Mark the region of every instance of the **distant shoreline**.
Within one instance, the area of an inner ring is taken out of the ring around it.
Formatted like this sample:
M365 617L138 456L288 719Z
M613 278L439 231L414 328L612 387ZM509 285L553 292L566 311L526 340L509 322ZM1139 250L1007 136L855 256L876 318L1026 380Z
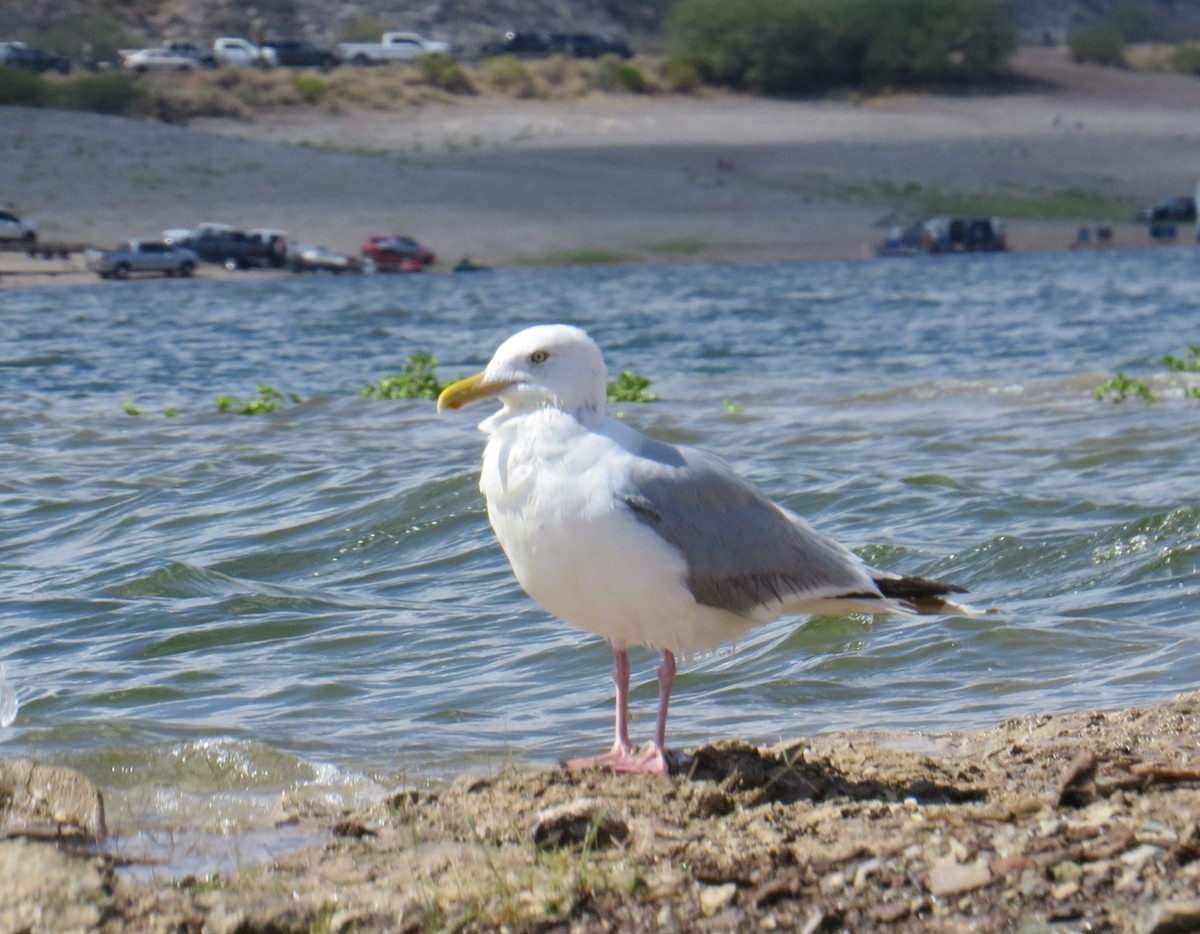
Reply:
M248 121L204 120L188 127L73 112L4 108L7 136L0 140L0 189L7 201L38 222L42 238L105 245L209 221L286 230L294 241L354 253L370 233L409 233L434 249L444 270L465 255L495 267L561 264L573 254L600 254L631 263L849 258L870 255L886 232L876 225L907 191L968 206L991 193L1016 204L1108 204L1117 247L1151 246L1145 227L1131 223L1134 208L1195 189L1200 141L1200 79L1071 64L1061 49L1021 49L1014 60L1023 90L961 96L901 94L862 101L787 101L717 95L703 97L603 95L567 101L466 98L389 113L365 112L332 116L300 111ZM75 259L18 263L19 254L0 253L0 289L93 281ZM1096 227L1097 220L1024 220L1003 216L1013 251L1071 249L1080 226ZM1112 205L1129 205L1128 219L1112 223ZM225 272L204 266L202 279L224 279ZM1182 227L1177 243L1193 243L1194 233Z

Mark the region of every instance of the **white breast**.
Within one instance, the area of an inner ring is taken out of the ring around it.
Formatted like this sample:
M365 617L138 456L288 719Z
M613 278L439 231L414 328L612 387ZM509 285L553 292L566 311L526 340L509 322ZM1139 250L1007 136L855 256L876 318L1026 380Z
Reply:
M689 654L709 650L742 634L752 624L748 620L696 603L686 585L687 569L682 555L641 522L619 499L631 454L609 437L589 431L573 418L555 410L541 410L492 425L479 486L487 499L490 522L522 588L561 620L623 646L637 644Z

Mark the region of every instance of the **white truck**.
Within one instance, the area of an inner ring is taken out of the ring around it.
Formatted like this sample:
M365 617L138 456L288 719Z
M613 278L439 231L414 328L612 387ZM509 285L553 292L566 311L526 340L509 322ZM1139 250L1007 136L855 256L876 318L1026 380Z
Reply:
M220 37L213 41L213 55L219 65L274 67L278 62L273 48L261 47L243 38L237 37Z
M379 42L367 43L342 43L338 45L338 52L342 61L358 66L413 61L421 55L450 52L450 45L445 42L427 39L416 33L395 31L384 33Z

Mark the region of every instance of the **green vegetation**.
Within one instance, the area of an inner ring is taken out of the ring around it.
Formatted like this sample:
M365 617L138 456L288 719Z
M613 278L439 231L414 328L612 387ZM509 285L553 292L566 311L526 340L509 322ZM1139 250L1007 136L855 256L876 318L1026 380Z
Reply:
M308 104L317 104L325 98L329 91L329 83L318 75L306 73L301 73L293 76L292 81L293 87L298 95Z
M31 39L30 44L85 62L115 61L119 49L139 46L138 40L129 35L120 21L110 13L97 9L89 10L64 6L62 17Z
M1102 383L1095 389L1095 397L1098 402L1110 397L1116 403L1124 402L1131 394L1141 399L1148 405L1155 401L1155 397L1148 383L1130 377L1121 371L1114 376Z
M1141 202L1131 197L1106 195L1099 192L1073 189L1045 192L980 191L968 192L926 187L916 183L897 184L883 179L864 184L847 183L830 175L805 176L797 187L819 191L869 203L888 202L897 210L930 215L997 217L1024 220L1070 220L1114 221L1128 218Z
M1126 40L1118 29L1106 23L1101 23L1083 30L1071 36L1068 42L1069 53L1072 60L1081 63L1088 63L1111 67L1124 67L1127 63L1125 58Z
M133 77L125 74L81 74L65 78L56 76L52 78L19 69L0 66L0 105L56 108L110 114L132 114L146 98L146 93Z
M1195 76L1200 76L1200 44L1190 43L1184 43L1175 48L1168 62L1169 69L1175 72Z
M809 94L842 87L930 86L976 82L995 76L1016 46L1016 27L1000 0L744 0L736 4L721 0L678 0L666 21L673 39L667 57L678 66L691 66L704 82L767 94Z
M51 95L52 105L64 109L116 115L133 113L146 98L146 92L129 75L110 73L106 74L81 74L67 81L57 83Z
M519 257L514 261L519 265L544 266L608 265L632 262L634 258L628 255L600 249L584 249L534 256Z
M425 83L432 87L454 94L470 95L476 93L475 87L460 64L448 53L434 53L419 56L416 62Z
M601 90L608 92L616 91L643 94L649 91L649 83L641 70L635 65L624 61L613 55L605 55L597 63L594 79L596 86Z
M1178 372L1200 372L1200 345L1190 343L1182 358L1171 355L1167 355L1162 358L1162 363L1170 370Z
M527 98L535 96L535 83L532 74L522 61L512 55L485 58L482 63L482 69L489 86L496 90L516 98Z
M1147 29L1147 18L1144 12L1129 4L1113 10L1101 21L1072 35L1067 42L1071 60L1113 67L1125 67L1128 63L1126 57L1126 44L1143 39Z
M366 385L359 394L365 398L381 400L412 399L436 399L444 387L437 377L438 360L427 352L419 351L408 356L400 374L383 377L375 383Z
M294 393L285 394L268 384L259 384L258 389L258 396L246 401L230 395L218 395L216 399L217 412L247 415L263 414L280 410L287 399L296 404L302 402L302 398Z
M1123 402L1131 395L1141 399L1148 405L1156 401L1155 395L1147 382L1133 378L1121 371L1102 383L1095 389L1094 396L1099 401L1108 398L1117 403ZM1200 344L1189 344L1183 356L1167 355L1163 357L1161 362L1169 371L1187 373L1200 373ZM1184 398L1200 400L1200 386L1189 386L1184 388Z
M656 401L658 396L647 391L653 380L647 377L635 374L630 369L622 369L616 379L609 382L607 386L607 398L609 402L622 403L642 403Z

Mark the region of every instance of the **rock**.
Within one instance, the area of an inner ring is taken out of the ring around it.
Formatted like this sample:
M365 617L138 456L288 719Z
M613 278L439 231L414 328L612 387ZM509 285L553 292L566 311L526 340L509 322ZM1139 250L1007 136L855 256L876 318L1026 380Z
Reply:
M17 825L53 823L60 832L75 830L98 839L106 835L103 798L93 784L76 771L62 767L37 765L25 759L0 760L0 818Z
M702 913L707 917L711 917L728 905L736 895L737 887L733 882L705 887L700 891L699 900Z
M1098 768L1098 760L1094 753L1085 749L1074 758L1060 780L1056 802L1058 807L1083 807L1095 801L1096 791L1095 780Z
M1138 927L1139 934L1189 934L1200 931L1200 900L1167 901L1153 906L1143 915Z
M983 861L963 865L952 863L935 865L930 871L927 884L932 895L945 896L963 893L988 885L993 879L990 869Z
M49 844L19 839L0 841L0 931L95 931L110 912L114 879L113 867L102 857L71 854Z
M538 848L546 850L587 844L594 848L600 849L624 842L628 838L629 830L625 823L602 809L596 799L582 798L573 802L546 809L538 813L531 830L533 841Z

